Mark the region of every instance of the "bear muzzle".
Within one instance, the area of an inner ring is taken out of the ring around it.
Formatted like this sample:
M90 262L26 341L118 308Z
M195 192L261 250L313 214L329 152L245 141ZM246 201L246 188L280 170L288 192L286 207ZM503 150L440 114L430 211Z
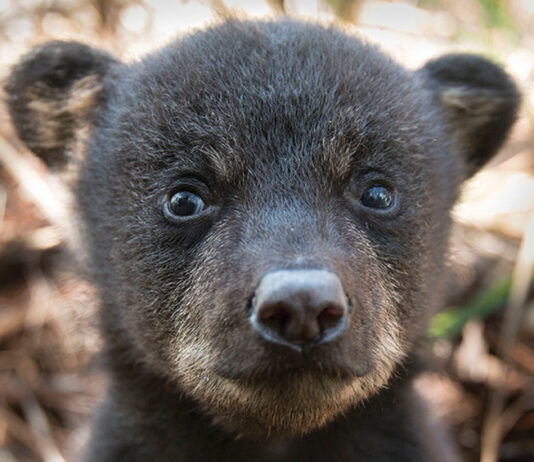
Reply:
M256 289L249 320L256 331L266 341L299 351L321 344L325 344L339 338L345 329L350 311L350 305L340 280L334 273L321 269L305 269L300 270L281 270L270 272L263 276Z

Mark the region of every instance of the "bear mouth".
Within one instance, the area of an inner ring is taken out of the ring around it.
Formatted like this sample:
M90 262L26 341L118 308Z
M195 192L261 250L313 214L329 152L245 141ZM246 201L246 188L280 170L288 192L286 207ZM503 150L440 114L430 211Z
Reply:
M297 381L303 376L314 377L318 379L351 380L367 375L372 369L374 365L373 355L368 354L360 354L350 357L341 347L333 349L331 345L317 345L314 349L295 350L276 345L269 345L258 351L248 351L248 358L242 358L241 351L223 352L217 355L215 360L211 363L210 368L214 373L225 379L245 383L266 383L283 378L293 377Z
M394 334L390 332L389 342L387 335L376 335L382 340L371 346L361 338L352 344L340 341L334 344L320 345L300 353L279 345L250 341L245 345L215 349L213 344L192 344L177 357L176 370L179 387L211 416L215 424L233 433L252 438L263 437L267 434L292 436L303 435L321 427L364 401L385 387L402 357L391 345L396 345Z
M205 330L198 330L199 336L184 347L176 349L174 376L180 389L190 398L197 402L216 424L236 434L263 437L267 434L292 436L302 435L321 427L377 393L386 385L404 356L404 349L398 348L401 343L400 324L393 319L372 330L364 323L352 323L350 333L329 343L317 344L299 351L278 344L265 341L252 330L239 330L235 325L216 336L208 336Z

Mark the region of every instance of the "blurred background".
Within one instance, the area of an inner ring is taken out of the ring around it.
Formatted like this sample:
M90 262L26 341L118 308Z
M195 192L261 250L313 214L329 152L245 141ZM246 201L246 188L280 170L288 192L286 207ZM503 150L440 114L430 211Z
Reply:
M335 22L348 32L367 37L412 69L443 52L462 51L482 53L501 63L514 77L524 95L520 117L510 140L495 160L464 188L462 200L454 211L456 226L451 242L449 306L434 319L421 349L431 369L417 378L417 389L429 399L435 412L449 423L466 461L534 461L534 293L533 289L534 237L534 0L416 0L394 1L352 0L47 0L0 0L0 81L4 80L12 64L34 45L50 39L75 39L106 49L128 62L176 37L228 16L271 17L283 14L329 24ZM105 382L95 355L101 342L96 330L94 298L67 243L70 228L65 190L16 139L2 97L0 101L0 462L51 462L74 461L88 434L88 420Z

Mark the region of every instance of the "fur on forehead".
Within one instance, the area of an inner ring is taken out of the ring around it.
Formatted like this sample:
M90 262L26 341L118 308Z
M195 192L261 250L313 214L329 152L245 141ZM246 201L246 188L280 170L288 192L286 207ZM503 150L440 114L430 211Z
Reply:
M124 83L115 95L122 103L108 106L123 108L113 116L122 123L107 124L126 128L132 144L142 147L142 159L137 152L130 151L133 163L154 162L151 153L157 155L159 165L169 168L180 158L182 162L193 164L201 159L223 178L242 175L243 171L271 169L282 162L289 169L292 159L298 166L320 166L336 179L346 177L359 159L365 161L366 154L373 150L373 161L378 164L391 161L391 154L416 154L422 150L421 141L441 138L441 127L428 123L428 114L434 110L426 91L422 91L414 76L377 51L375 47L346 36L336 30L288 21L251 23L231 21L217 27L185 38L133 65L123 74ZM424 154L431 157L427 147Z

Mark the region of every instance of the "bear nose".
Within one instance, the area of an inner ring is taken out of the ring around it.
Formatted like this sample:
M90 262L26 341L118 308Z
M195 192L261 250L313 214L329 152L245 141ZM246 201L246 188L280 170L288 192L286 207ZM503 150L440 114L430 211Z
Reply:
M324 270L279 270L265 275L261 280L256 290L250 320L257 332L265 339L271 342L299 348L310 344L329 342L340 335L347 325L348 311L348 303L341 282L337 276L331 272Z

